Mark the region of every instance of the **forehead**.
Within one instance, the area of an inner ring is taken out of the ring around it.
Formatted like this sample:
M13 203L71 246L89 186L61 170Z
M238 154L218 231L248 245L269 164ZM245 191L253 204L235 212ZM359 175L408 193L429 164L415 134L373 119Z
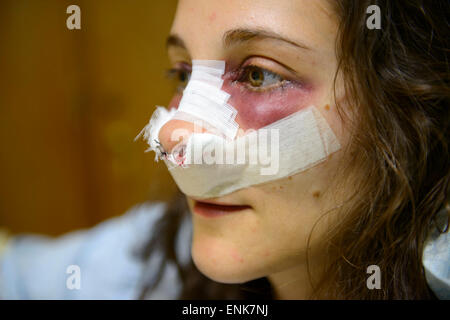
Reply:
M269 30L290 39L297 40L319 51L334 49L334 43L336 35L336 19L327 0L179 0L177 11L172 27L171 33L177 35L182 38L189 52L198 59L209 58L206 56L217 56L222 45L222 38L227 31L242 28Z

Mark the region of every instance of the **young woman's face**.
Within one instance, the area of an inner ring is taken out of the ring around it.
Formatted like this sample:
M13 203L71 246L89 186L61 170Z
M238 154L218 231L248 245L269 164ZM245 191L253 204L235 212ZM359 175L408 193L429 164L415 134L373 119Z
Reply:
M313 105L320 111L344 147L347 139L336 110L333 92L333 81L337 67L335 48L337 22L327 1L294 0L180 0L172 28L168 51L174 68L178 70L181 81L187 80L192 59L226 60L224 91L231 93L231 104L238 107L237 121L242 129L259 128L306 106ZM188 198L193 221L192 257L199 270L213 280L228 283L243 282L265 276L270 279L283 278L290 270L304 269L308 238L314 225L326 211L337 206L344 197L331 187L343 154L339 151L317 166L293 176L262 185L250 187L219 198L209 199L213 202L232 206L233 212L213 217L202 215L199 211L218 210ZM324 232L335 221L333 215L329 215L315 226L310 245L310 258L319 266L323 256ZM174 97L169 107L176 106L182 96L179 92ZM337 80L338 100L340 95L341 80Z

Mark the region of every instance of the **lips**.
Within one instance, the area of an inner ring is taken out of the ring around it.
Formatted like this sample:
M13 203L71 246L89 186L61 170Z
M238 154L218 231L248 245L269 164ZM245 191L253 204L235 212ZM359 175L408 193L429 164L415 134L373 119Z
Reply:
M195 201L194 206L194 210L193 208L194 213L210 218L223 216L228 214L237 213L251 208L251 206L245 205L232 205L220 203L212 202L199 201Z

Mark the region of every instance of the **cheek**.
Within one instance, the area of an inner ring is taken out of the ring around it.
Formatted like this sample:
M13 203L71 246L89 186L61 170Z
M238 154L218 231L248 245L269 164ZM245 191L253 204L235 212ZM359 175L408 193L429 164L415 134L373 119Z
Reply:
M294 85L283 88L278 88L270 92L256 92L250 91L241 85L234 85L225 83L222 89L231 95L229 102L238 112L236 120L241 128L245 130L250 129L258 129L283 118L297 111L310 105L312 97L311 89L300 88Z

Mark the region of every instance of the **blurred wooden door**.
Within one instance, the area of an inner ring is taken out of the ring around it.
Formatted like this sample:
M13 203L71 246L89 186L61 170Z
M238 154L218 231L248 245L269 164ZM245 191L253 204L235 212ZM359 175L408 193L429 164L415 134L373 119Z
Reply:
M100 221L123 213L134 204L149 200L168 200L176 188L162 163L153 163L153 154L142 152L147 148L143 142L133 142L134 137L147 122L156 104L167 105L172 88L164 78L164 71L168 66L164 45L175 9L176 1L120 0L73 1L55 0L1 0L0 5L0 139L0 227L5 227L13 232L36 232L56 235L73 229L91 226ZM81 30L68 30L66 26L66 7L76 3L81 9Z

